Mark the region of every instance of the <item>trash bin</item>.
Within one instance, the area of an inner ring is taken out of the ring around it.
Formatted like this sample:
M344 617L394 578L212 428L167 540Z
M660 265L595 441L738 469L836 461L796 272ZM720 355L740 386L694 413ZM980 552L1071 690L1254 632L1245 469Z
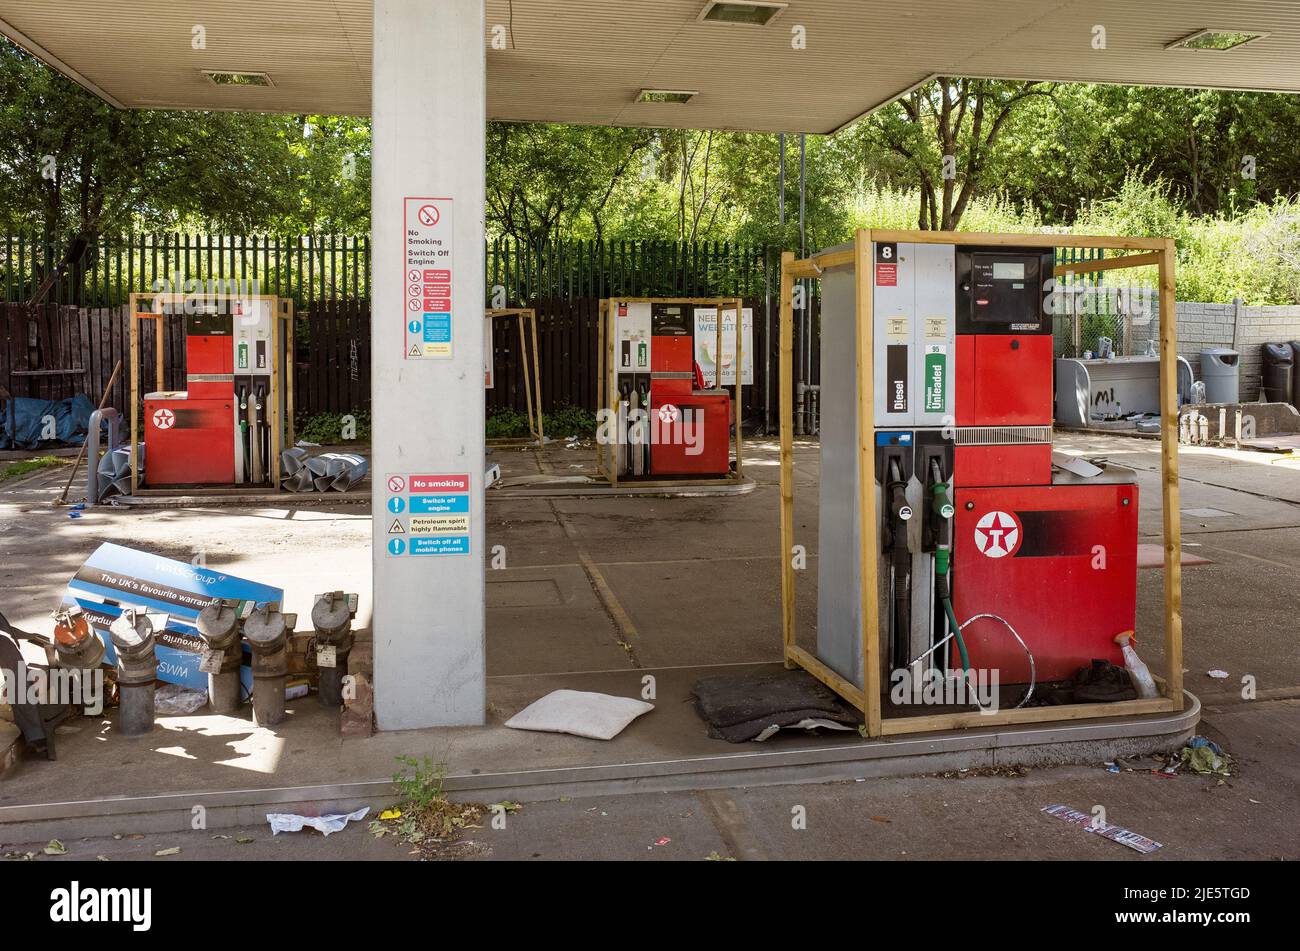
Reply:
M1265 402L1290 403L1292 399L1293 359L1291 346L1286 343L1267 343L1262 346L1262 375L1260 401Z
M1212 348L1201 351L1201 377L1205 385L1206 403L1235 403L1239 401L1239 387L1240 353L1228 348Z
M1292 391L1291 404L1300 410L1300 341L1291 341L1290 345L1292 353Z

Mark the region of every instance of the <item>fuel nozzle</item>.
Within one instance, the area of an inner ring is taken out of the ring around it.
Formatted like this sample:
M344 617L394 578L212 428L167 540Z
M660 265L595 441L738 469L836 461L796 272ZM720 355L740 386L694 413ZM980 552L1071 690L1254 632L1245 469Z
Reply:
M943 473L943 465L938 457L931 457L926 464L926 495L927 503L923 528L923 550L933 552L939 548L949 546L951 542L951 524L955 511L951 498L948 482Z
M887 487L890 498L890 512L893 520L900 522L907 522L912 516L913 512L906 498L906 481L902 475L899 460L892 458L889 462L889 482Z
M935 482L931 488L931 498L932 510L937 517L949 521L956 513L950 497L948 484L944 482Z
M242 383L238 389L239 403L240 410L247 410L248 386Z
M895 669L904 667L908 664L910 649L909 637L911 628L911 564L912 560L907 523L912 517L913 511L906 498L907 479L904 475L902 460L896 456L887 460L887 480L885 488L889 499L889 518L886 527L890 568L890 587L892 594L888 629L890 648Z

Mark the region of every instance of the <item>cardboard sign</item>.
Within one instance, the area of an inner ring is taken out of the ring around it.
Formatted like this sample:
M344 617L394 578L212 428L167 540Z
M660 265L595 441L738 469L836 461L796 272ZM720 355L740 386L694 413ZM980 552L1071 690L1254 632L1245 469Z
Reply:
M202 668L207 648L195 625L198 614L213 598L240 600L239 610L283 600L283 590L213 569L202 567L105 542L90 556L70 581L62 603L81 607L93 629L106 645L106 663L116 663L116 655L107 629L126 607L143 608L155 625L156 654L158 658L158 680L190 687L207 688L207 672ZM245 691L250 693L253 685L247 650L240 674Z

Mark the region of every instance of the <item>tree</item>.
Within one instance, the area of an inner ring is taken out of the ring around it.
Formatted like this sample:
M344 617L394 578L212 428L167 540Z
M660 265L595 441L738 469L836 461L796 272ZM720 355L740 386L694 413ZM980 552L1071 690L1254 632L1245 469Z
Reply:
M180 228L251 233L319 229L357 231L369 227L369 121L355 118L286 116L245 113L170 112L116 109L5 41L0 42L0 227L10 230L34 229L69 249L64 264L101 234Z
M883 148L898 157L891 170L919 192L918 227L924 230L955 230L971 200L984 191L990 182L998 144L1023 106L1035 97L1052 97L1056 86L1033 82L1008 82L940 77L872 115L861 125L860 140L868 152Z
M655 133L641 129L592 127L570 127L547 124L490 123L487 135L487 217L490 232L507 235L525 243L539 243L561 234L602 238L606 232L608 211L620 187L627 185L639 168L638 160L650 147Z

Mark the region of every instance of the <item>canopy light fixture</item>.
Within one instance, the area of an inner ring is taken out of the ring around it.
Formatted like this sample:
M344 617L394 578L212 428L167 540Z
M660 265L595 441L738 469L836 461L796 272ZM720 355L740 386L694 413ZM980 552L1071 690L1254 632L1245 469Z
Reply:
M222 86L253 86L270 87L274 85L267 73L261 72L248 72L209 70L203 70L204 75L215 85Z
M1166 50L1185 49L1189 50L1222 52L1239 48L1269 35L1265 33L1226 31L1203 29L1166 46Z
M695 91L654 89L642 89L637 97L636 102L671 103L686 103L699 93Z
M709 0L698 19L703 22L755 25L762 26L767 24L788 7L788 3L762 0Z

